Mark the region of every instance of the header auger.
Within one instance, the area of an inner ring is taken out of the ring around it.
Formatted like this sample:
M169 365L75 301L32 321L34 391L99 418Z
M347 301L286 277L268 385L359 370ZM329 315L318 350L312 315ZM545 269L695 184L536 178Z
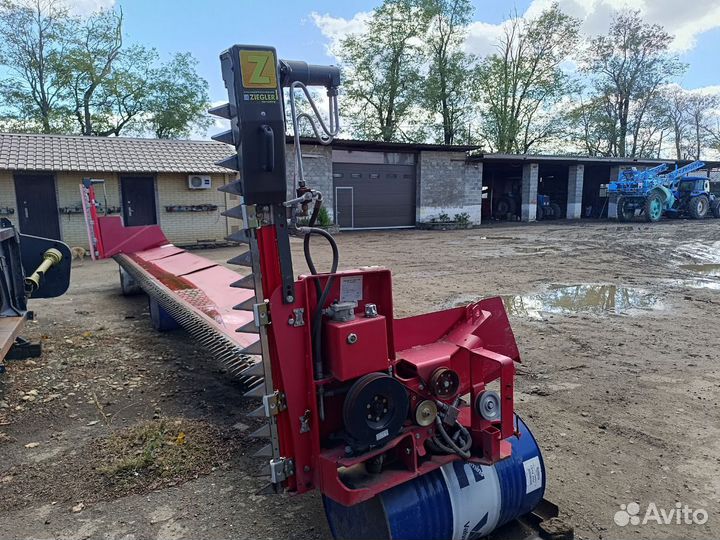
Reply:
M557 508L543 500L546 479L543 460L533 435L514 411L514 374L520 356L501 298L490 298L462 307L401 319L394 318L391 271L372 266L339 271L339 251L332 236L315 225L324 196L304 179L300 146L296 138L294 184L290 190L286 175L284 88L305 93L313 114L297 114L293 104L290 116L296 134L299 121L309 122L320 144L329 144L339 132L337 98L340 76L338 68L279 60L271 47L234 45L219 57L230 102L210 112L229 120L231 129L213 138L233 146L237 153L221 163L240 174L238 179L219 188L240 197L241 204L223 214L241 220L242 228L228 239L247 245L248 250L227 262L250 269L242 275L168 244L158 227L123 227L117 216L90 219L105 253L119 261L125 291L138 285L148 293L160 321L169 318L182 325L226 363L260 405L252 415L266 418L268 423L252 435L268 442L256 455L267 461L268 490L302 493L317 489L321 491L330 528L335 538L452 539L479 538L512 521L518 524L511 536L536 535L539 521L557 515ZM311 237L316 236L329 243L334 255L330 272L321 272L313 263ZM309 273L296 278L290 251L290 236L301 236ZM325 87L329 98L329 120L324 122L308 91L309 86Z

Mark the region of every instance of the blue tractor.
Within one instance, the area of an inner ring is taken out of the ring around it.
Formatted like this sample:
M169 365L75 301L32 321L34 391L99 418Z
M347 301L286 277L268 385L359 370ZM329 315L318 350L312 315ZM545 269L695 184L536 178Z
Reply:
M616 194L617 215L618 221L628 221L639 215L649 222L657 222L665 215L669 217L689 217L695 219L702 219L710 215L720 218L720 199L710 191L710 180L706 177L687 176L705 166L704 162L696 161L687 165L668 172L669 165L664 164L642 171L632 169L621 171L618 180L610 183L608 190L609 194Z

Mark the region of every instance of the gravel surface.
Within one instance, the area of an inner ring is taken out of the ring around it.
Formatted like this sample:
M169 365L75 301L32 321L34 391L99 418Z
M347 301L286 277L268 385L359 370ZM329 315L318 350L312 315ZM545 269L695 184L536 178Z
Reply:
M524 363L518 368L516 406L537 437L547 465L547 497L561 507L581 538L713 538L720 524L720 428L718 406L720 391L720 331L717 324L720 300L720 220L636 224L582 223L490 226L468 231L400 231L339 234L342 268L379 264L393 269L396 316L414 315L495 295L505 295ZM115 262L85 262L75 264L70 292L59 299L32 301L38 322L30 323L26 336L44 344L41 358L10 363L0 382L0 513L3 538L125 539L236 538L316 539L329 537L319 496L256 496L262 485L258 462L249 456L261 445L245 435L260 424L244 415L256 405L242 398L234 381L181 331L159 334L151 330L145 298L120 296ZM708 511L706 525L615 525L613 517L623 503L650 504L670 511L677 502ZM196 460L196 466L165 468L162 451L180 451ZM136 460L118 467L111 441L127 440ZM148 423L173 427L157 437L136 438ZM237 248L198 252L221 262L238 253ZM327 266L329 251L317 241L317 266ZM297 273L306 272L299 243L293 243Z

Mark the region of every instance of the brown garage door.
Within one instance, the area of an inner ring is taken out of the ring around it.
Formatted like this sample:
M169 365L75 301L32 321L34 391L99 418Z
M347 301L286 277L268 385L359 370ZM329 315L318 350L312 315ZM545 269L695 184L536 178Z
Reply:
M340 228L349 229L397 227L415 227L416 210L415 200L416 178L414 165L365 164L334 163L333 168L335 211L336 221Z

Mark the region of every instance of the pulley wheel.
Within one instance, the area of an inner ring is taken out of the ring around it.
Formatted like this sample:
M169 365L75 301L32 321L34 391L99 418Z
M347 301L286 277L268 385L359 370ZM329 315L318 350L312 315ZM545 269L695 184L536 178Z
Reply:
M343 418L345 430L354 443L363 446L377 446L383 444L399 432L407 416L409 407L409 400L405 387L398 381L385 373L371 373L360 378L353 383L346 397L343 407Z
M438 368L431 374L430 384L431 390L435 396L441 399L449 399L453 397L459 392L460 380L458 373L451 369L445 368Z
M476 408L478 413L487 421L495 421L500 419L501 413L501 402L498 393L494 391L484 391L476 398Z
M434 423L438 413L437 406L433 400L423 400L417 407L415 411L415 420L418 425L422 427L427 427Z

